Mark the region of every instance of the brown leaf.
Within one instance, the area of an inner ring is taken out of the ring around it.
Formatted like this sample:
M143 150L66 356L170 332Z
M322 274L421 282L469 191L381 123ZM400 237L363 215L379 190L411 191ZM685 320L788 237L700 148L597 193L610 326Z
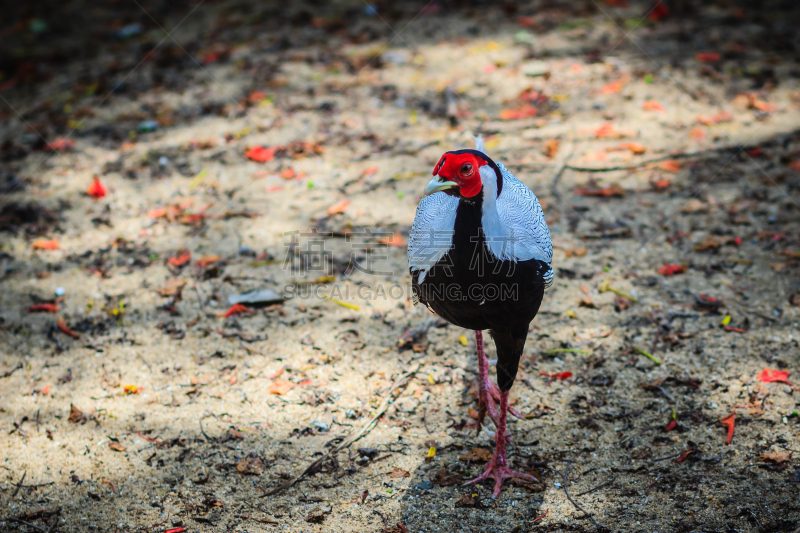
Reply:
M71 403L70 410L68 421L71 423L77 423L86 421L89 418L82 411L77 408Z
M388 477L394 479L401 478L410 477L410 473L409 472L397 467L395 467L392 471L388 473Z
M174 295L179 289L188 283L187 279L176 278L172 278L166 281L165 286L157 289L160 295L165 297Z
M463 495L456 503L456 507L461 507L474 508L479 505L479 500L468 495Z
M259 475L262 473L264 465L262 459L258 457L249 457L242 461L238 462L235 466L237 471L243 474L248 475Z
M121 452L126 450L126 448L120 444L116 442L113 441L109 443L109 448L114 451Z
M463 483L464 479L461 477L448 471L447 469L439 469L431 481L435 484L439 486L450 486L459 485Z
M696 198L691 198L680 210L681 212L686 213L693 213L708 212L710 205Z
M491 451L483 448L473 448L459 458L463 461L482 462L487 462L491 459L492 453Z
M597 307L588 295L584 295L581 300L580 299L578 303L579 307L591 308L592 309L597 309Z
M792 457L792 452L777 452L766 452L761 454L760 457L762 460L777 463L782 463L791 461Z
M572 257L584 257L587 253L587 249L583 248L572 248L564 250L565 255L567 258Z
M713 249L717 249L723 245L721 240L715 236L711 235L705 237L702 241L695 246L694 250L699 252Z

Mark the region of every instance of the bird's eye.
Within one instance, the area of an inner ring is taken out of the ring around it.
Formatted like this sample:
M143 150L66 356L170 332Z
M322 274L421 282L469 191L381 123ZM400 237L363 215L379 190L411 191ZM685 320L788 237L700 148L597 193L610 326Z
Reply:
M471 175L473 171L473 167L472 165L468 163L463 163L460 169L460 174L463 176L469 176Z

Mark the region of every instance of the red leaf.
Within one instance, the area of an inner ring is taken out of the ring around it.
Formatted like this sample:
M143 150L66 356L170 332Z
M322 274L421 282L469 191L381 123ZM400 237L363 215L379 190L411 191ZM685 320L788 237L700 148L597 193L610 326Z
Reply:
M798 388L788 380L790 373L785 371L778 370L766 368L764 368L760 374L759 372L758 379L763 382L782 382L787 384L796 389Z
M543 371L539 371L540 375L541 375L557 380L564 380L570 378L573 374L570 372L554 373L548 373Z
M725 418L719 420L722 426L727 427L727 433L726 444L731 444L734 435L735 419L735 412L733 412Z
M699 53L696 55L696 59L701 62L717 62L721 60L721 56L719 53L711 52L706 53Z
M186 531L186 528L184 527L177 527L175 528L168 529L163 533L180 533Z
M58 318L56 323L59 330L71 337L75 339L79 338L79 334L69 329L68 325L66 323L63 318Z
M172 257L168 259L169 264L178 267L183 266L191 260L191 254L189 251L185 251L176 257Z
M722 326L725 331L741 333L745 333L744 329L731 326Z
M74 141L70 139L61 138L51 142L45 145L45 150L65 152L74 147Z
M107 192L106 187L102 184L97 176L95 176L92 183L87 190L87 194L94 199L98 199L106 196Z
M668 16L670 12L669 8L660 1L659 0L652 9L648 15L648 19L654 22L656 22Z
M254 313L251 309L242 304L234 304L224 313L217 313L217 316L220 317L228 318L232 316L244 313Z
M253 161L260 162L267 162L272 160L275 156L275 148L268 148L260 146L250 148L246 151L245 156L249 159Z
M667 264L659 268L658 272L664 276L670 276L678 274L685 273L687 269L683 265L679 264Z
M674 461L679 463L684 461L690 454L695 452L695 450L688 450L684 452Z
M59 306L55 304L46 303L42 304L37 304L33 305L28 308L28 312L45 312L54 313L59 310Z
M678 423L674 420L671 420L667 425L665 428L665 431L668 432L677 428Z

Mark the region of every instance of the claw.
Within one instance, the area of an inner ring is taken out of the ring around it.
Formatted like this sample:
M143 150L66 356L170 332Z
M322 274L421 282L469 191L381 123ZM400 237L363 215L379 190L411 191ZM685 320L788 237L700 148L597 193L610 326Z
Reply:
M540 482L537 478L531 475L516 471L504 464L498 464L493 455L483 474L465 483L465 486L483 481L489 478L495 479L492 496L493 499L499 495L505 480L514 478L532 482Z

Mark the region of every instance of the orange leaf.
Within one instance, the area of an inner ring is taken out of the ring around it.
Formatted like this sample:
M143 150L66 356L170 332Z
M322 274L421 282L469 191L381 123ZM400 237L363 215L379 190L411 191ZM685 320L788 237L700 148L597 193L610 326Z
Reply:
M217 313L216 316L221 317L228 318L235 315L246 313L254 313L251 309L242 304L234 304L224 313Z
M594 132L597 138L615 138L620 136L616 131L613 126L610 122L607 122Z
M123 388L123 393L128 395L133 394L137 394L143 390L143 388L139 386L133 385L125 385Z
M106 187L102 184L97 176L94 176L93 181L90 185L87 190L87 194L94 199L98 199L104 197L107 193Z
M282 375L285 370L286 369L282 368L271 374L272 375L267 376L267 379L274 379Z
M65 152L74 147L74 141L70 139L61 138L51 142L45 145L45 150Z
M43 395L47 395L49 392L51 387L52 386L48 384L42 389L41 394Z
M331 206L327 210L328 214L332 216L336 214L343 213L349 205L350 201L348 200L343 200Z
M543 143L544 153L548 158L552 158L556 156L559 150L560 142L558 139L549 139Z
M658 191L663 191L667 189L668 189L672 182L668 179L660 179L662 180L657 180L653 182L653 184L654 188Z
M727 433L726 444L731 444L734 435L735 421L735 412L733 412L725 418L719 420L722 426L727 427Z
M284 169L279 176L284 179L292 179L296 177L297 176L296 172L292 167Z
M173 266L178 267L183 266L191 260L191 253L188 251L184 251L179 255L168 259L169 264Z
M196 263L197 266L204 267L208 266L208 265L219 261L222 258L218 255L211 255L205 256L200 258Z
M791 386L795 389L798 389L795 385L788 380L790 373L785 371L770 369L765 367L762 371L758 376L758 379L763 382L782 382L787 384Z
M663 162L658 163L658 168L666 171L676 173L680 171L681 165L680 161L674 160L661 161Z
M707 53L698 53L696 56L697 61L704 62L717 62L721 60L721 54L713 52L709 52Z
M273 394L280 395L284 395L293 389L296 385L290 381L286 380L276 380L270 385L268 389L268 393Z
M40 304L33 305L28 308L28 312L47 312L54 313L59 310L59 306L55 304L46 303Z
M379 243L384 244L391 246L406 246L408 242L405 242L401 234L392 234L391 236L385 237L380 237L377 239Z
M773 112L777 110L776 107L761 100L754 99L751 103L752 107L760 111L765 112Z
M59 330L71 337L76 339L79 338L79 334L69 329L68 325L66 323L63 318L58 318L56 323Z
M366 169L362 172L362 176L367 176L375 173L380 169L376 166L374 166Z
M46 250L53 250L60 249L60 245L58 239L44 240L39 239L35 241L32 245L33 249Z
M665 111L662 105L656 101L652 100L646 100L642 106L643 110L652 111L663 112Z
M716 114L712 116L698 116L696 120L699 124L706 125L711 125L724 122L730 122L734 119L732 115L729 111L721 111Z
M165 208L155 208L157 209L152 209L148 211L148 216L151 218L155 218L153 219L164 217L167 215L167 209Z
M502 109L499 116L501 120L514 120L537 116L538 112L538 108L531 106L525 106L515 109Z
M645 146L639 143L634 142L630 143L622 143L618 146L622 149L630 150L633 154L638 155L645 154L646 150Z
M624 87L627 82L625 78L608 83L601 88L601 94L613 94L620 93Z
M260 146L256 146L258 147L253 147L247 150L244 156L253 161L260 162L267 162L272 160L275 156L275 148L268 148Z
M697 127L693 127L690 131L690 137L694 140L703 140L706 136L706 135L705 131L701 128Z

